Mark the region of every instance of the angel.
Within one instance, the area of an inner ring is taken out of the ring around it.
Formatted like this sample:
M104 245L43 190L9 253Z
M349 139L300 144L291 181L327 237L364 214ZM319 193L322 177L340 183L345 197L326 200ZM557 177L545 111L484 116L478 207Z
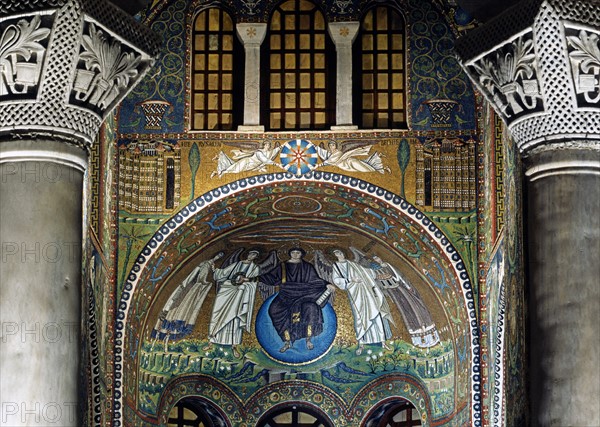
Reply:
M192 271L177 287L169 297L163 308L151 333L152 342L151 351L158 339L163 339L164 351L167 352L169 339L180 339L191 333L193 329L201 307L212 285L209 276L214 268L215 262L224 256L224 252L218 252L213 258L203 261L196 267Z
M390 325L393 321L388 303L378 281L382 276L365 261L365 257L358 259L355 252L355 261L347 260L345 252L341 249L335 249L331 252L336 258L336 262L330 263L321 251L315 255L318 260L315 264L320 274L337 287L347 292L354 319L354 325L358 347L356 351L357 356L362 354L365 344L380 344L386 351L391 349L385 342L392 336Z
M383 289L386 295L390 297L397 307L411 336L412 344L418 347L426 348L434 346L440 341L438 332L428 309L418 291L412 286L408 282L397 269L377 256L372 256L372 268L379 273L380 277L379 282Z
M241 149L233 150L231 158L225 152L221 151L212 159L217 161L217 170L212 172L211 179L216 175L220 178L225 174L232 173L238 173L248 171L255 171L266 172L266 165L273 165L282 168L282 166L274 161L281 149L281 144L274 144L269 140L265 140L261 147L255 142L240 143L236 144Z
M256 291L258 284L258 275L270 269L277 263L276 251L271 251L267 259L260 264L256 262L261 252L257 249L252 249L247 252L244 259L240 258L245 249L240 248L227 258L221 267L213 269L213 276L217 286L217 291L210 319L208 337L210 342L203 350L208 350L215 344L232 346L233 355L237 358L241 357L237 347L241 344L243 331L250 332Z
M370 155L370 150L373 143L362 141L349 141L340 145L337 141L330 140L327 145L327 149L322 142L319 147L315 147L318 155L323 162L318 166L334 166L346 171L355 172L377 172L381 173L390 172L390 168L384 166L382 160L383 154L376 151ZM369 156L365 159L360 159L356 157Z

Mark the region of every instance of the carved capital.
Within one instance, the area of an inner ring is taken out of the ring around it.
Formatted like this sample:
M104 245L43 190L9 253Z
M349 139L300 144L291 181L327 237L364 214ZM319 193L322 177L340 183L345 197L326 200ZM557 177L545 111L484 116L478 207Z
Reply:
M524 155L540 145L558 144L566 140L596 141L600 139L600 59L599 3L579 0L526 0L516 8L509 9L505 14L458 40L456 48L462 64L474 83L505 121L515 141Z
M1 3L0 8L0 140L9 140L29 135L40 135L81 145L91 145L102 121L125 95L136 85L151 66L159 48L159 39L131 17L107 1L87 0L48 0Z
M252 46L259 47L265 39L267 27L267 24L263 23L236 23L236 29L240 39L245 47Z
M37 97L41 74L41 68L47 53L48 40L51 32L47 18L42 24L42 16L34 15L27 18L6 19L0 22L0 101L8 99L33 100Z
M575 88L577 107L582 108L598 108L598 103L600 100L600 42L599 40L600 30L583 28L573 25L573 26L566 24L565 29L567 41L567 50L571 66L573 81Z
M534 50L534 43L530 31L494 51L469 64L470 73L477 77L480 90L491 100L507 122L511 123L521 117L545 111L538 81L539 77L537 59Z
M358 33L358 31L361 23L352 21L353 22L332 22L328 24L328 30L331 37L333 41L337 48L344 47L352 48L352 44Z

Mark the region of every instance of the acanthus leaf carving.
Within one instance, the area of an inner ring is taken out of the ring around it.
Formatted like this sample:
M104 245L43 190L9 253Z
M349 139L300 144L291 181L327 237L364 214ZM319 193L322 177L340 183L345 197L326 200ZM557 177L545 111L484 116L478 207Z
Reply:
M47 38L51 30L47 28L40 28L41 20L40 15L35 15L29 23L26 19L19 20L16 25L10 24L4 31L0 37L0 97L13 94L26 94L30 88L38 85L40 77L43 58L46 48L39 42Z
M141 61L141 56L133 52L123 52L123 45L117 40L110 41L107 36L92 23L89 23L89 33L84 35L82 41L83 51L80 56L85 68L78 68L75 79L73 88L76 100L86 102L101 109L106 109L129 87L129 82L137 77L139 73L138 67Z
M600 59L599 36L593 33L589 34L585 31L581 30L578 35L567 36L567 40L570 48L569 55L577 94L583 94L584 99L586 104L596 104L600 99Z
M538 109L538 100L543 101L539 88L536 69L536 56L534 50L533 40L520 38L510 45L513 49L503 52L497 52L492 59L490 55L471 65L479 77L479 83L486 90L497 106L507 118L513 119Z

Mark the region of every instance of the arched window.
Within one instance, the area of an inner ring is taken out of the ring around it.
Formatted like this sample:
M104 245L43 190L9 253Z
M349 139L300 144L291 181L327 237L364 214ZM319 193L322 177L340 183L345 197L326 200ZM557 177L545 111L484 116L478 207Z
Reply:
M375 409L365 424L366 427L406 427L421 426L422 424L421 416L418 410L409 401L399 398L392 401L382 404Z
M420 426L422 425L420 413L410 402L404 402L392 407L384 416L384 418L380 424L380 427L405 427Z
M314 409L309 407L305 407L298 405L286 405L269 412L259 420L256 427L334 427L325 416Z
M239 63L243 49L235 33L235 28L232 19L228 13L218 8L210 8L204 10L197 15L194 24L192 35L193 44L192 61L191 130L232 130L238 125L243 114L243 102L234 103L234 92L243 93L243 88L238 87L244 82L243 62Z
M181 401L176 404L170 412L167 427L205 427L212 426L212 424L203 412L199 410L190 403L185 401Z
M199 399L191 397L180 400L170 411L168 420L167 427L225 427L226 423L211 404Z
M354 92L354 120L361 129L381 129L406 128L405 67L405 31L403 17L394 9L387 6L376 6L368 11L362 19L360 30L355 48L354 60L358 74L355 79Z
M329 128L335 114L335 82L330 80L335 78L335 51L327 30L327 26L323 13L309 0L287 0L274 9L268 30L262 69L266 71L262 82L266 96L263 105L263 122L268 130L317 129Z

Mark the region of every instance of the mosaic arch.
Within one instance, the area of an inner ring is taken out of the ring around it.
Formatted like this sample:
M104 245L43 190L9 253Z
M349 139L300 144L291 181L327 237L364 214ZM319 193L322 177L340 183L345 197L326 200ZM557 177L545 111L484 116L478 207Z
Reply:
M230 389L211 377L200 375L184 375L174 379L166 385L165 390L159 401L159 423L164 426L172 409L182 398L193 397L208 401L212 406L218 398L220 402L219 415L231 426L254 427L264 414L284 405L289 407L295 403L307 407L312 407L338 426L355 426L359 420L366 420L372 415L375 405L381 405L393 400L397 401L404 399L424 413L423 426L429 425L431 417L431 402L427 390L417 384L409 376L395 375L375 382L370 388L355 396L349 404L331 390L318 384L305 381L296 381L285 388L279 383L269 384L253 395L251 399L244 403L233 394ZM369 405L365 411L365 401L369 401ZM393 397L389 397L393 391Z
M440 425L458 418L480 424L479 338L471 284L461 257L440 230L419 210L395 194L360 179L337 174L314 171L299 177L290 173L276 173L242 179L205 193L164 223L139 254L125 284L117 315L115 371L117 426L124 411L146 423L156 424L182 396L199 396L217 405L229 416L238 416L249 422L284 399L314 403L329 416L349 425L358 425L375 405L394 395L410 401L420 410L424 425ZM313 271L312 278L327 283L343 284L344 273L335 278L335 263L348 267L331 249L340 249L366 282L380 290L380 299L361 296L340 284L333 293L335 298L319 302L322 329L297 335L288 349L270 308L282 292L281 283L268 280L288 257L289 248L300 246L307 252L303 258ZM190 296L188 282L200 283L198 272L213 262L216 269L226 270L227 260L242 250L241 259L247 258L251 249L258 249L261 268L252 278L241 327L241 339L225 343L208 337L219 314L219 294L212 285L213 273L205 275L206 291ZM362 338L363 345L359 344L361 310L375 301L381 315L380 340ZM168 315L186 304L192 307L187 323ZM428 311L432 325L411 326L411 317ZM412 292L400 291L400 285Z

